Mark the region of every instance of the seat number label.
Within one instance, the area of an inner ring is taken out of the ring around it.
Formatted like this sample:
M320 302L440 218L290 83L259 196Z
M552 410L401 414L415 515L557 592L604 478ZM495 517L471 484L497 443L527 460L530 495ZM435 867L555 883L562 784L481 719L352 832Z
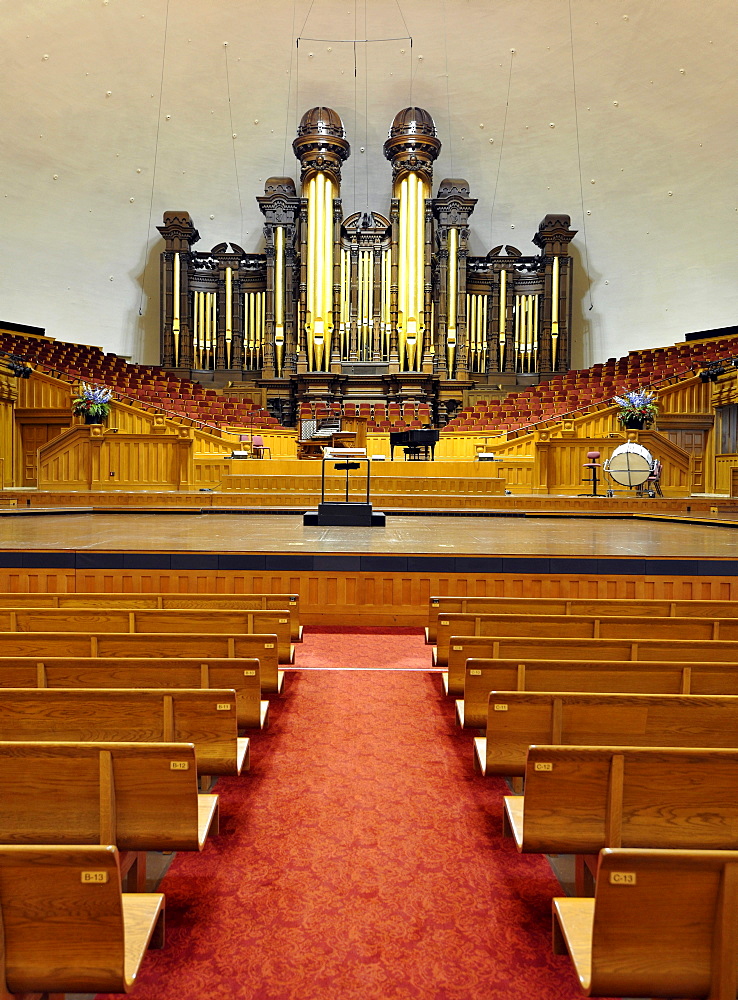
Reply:
M108 882L108 871L81 871L81 882L88 884L103 884Z
M630 886L636 884L636 872L619 872L613 871L610 873L609 880L610 884L617 885L626 885Z

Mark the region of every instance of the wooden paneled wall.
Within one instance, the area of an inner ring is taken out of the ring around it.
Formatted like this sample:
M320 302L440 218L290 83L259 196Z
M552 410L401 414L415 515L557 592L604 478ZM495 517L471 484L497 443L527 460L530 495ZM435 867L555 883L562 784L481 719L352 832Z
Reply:
M294 592L300 594L301 622L310 625L379 625L420 626L426 623L430 595L669 599L738 600L738 577L686 577L604 574L600 575L499 573L481 574L394 573L382 572L249 572L209 571L0 569L0 590L10 592L106 592L239 593Z

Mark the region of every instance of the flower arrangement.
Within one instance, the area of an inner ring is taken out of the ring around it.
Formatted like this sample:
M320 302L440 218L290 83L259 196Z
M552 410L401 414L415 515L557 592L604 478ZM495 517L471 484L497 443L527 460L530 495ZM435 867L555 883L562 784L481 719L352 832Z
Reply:
M97 387L81 381L78 395L72 402L72 411L74 415L85 417L86 422L93 423L102 421L109 415L113 393L112 389L103 386Z
M634 426L649 427L653 424L658 412L658 408L654 394L646 390L641 391L633 390L631 391L624 391L622 396L614 396L614 400L620 407L618 418L619 422L625 426Z

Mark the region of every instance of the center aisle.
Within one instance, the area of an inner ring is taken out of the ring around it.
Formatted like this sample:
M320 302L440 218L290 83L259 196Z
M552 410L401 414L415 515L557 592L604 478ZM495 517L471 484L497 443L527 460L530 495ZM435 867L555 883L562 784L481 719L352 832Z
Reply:
M200 855L179 854L161 885L167 900L167 943L163 951L149 953L132 996L140 1000L299 1000L503 1000L568 1000L582 994L567 959L551 955L551 900L560 891L545 858L519 855L501 836L502 782L474 775L470 736L454 728L452 703L442 698L440 676L425 671L311 670L288 672L282 700L272 702L270 729L252 739L252 772L239 779L220 779L216 789L221 797L221 832ZM364 634L334 640L355 643L358 660L365 662L372 639Z

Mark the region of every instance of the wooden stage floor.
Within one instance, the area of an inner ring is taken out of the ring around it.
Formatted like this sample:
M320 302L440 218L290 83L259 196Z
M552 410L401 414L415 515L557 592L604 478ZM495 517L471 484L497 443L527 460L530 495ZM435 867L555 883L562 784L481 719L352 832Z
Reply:
M228 513L112 513L100 512L0 517L0 553L40 552L137 553L245 554L340 555L402 557L425 556L515 559L571 557L623 559L738 560L738 526L715 518L690 521L666 516L537 516L464 517L388 515L385 528L331 527L304 527L301 516Z

